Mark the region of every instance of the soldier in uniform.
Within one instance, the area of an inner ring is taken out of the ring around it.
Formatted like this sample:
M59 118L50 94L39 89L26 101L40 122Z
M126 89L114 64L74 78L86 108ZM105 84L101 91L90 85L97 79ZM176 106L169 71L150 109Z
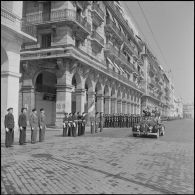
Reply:
M7 108L8 114L5 115L5 118L4 123L6 132L5 137L5 146L7 147L11 147L13 143L14 125L15 125L14 120L13 112L13 108L9 108L8 109Z
M82 135L82 115L80 115L80 112L77 112L77 119L78 123L77 121L78 126L77 124L78 128L78 136Z
M99 125L99 115L98 117L99 112L96 112L95 119L95 133L99 132L98 131Z
M68 113L65 112L64 115L65 115L63 119L63 136L67 136L68 128Z
M75 114L75 111L72 116L72 134L75 138L76 136L76 128L77 118Z
M44 141L45 137L46 123L46 118L45 111L42 107L40 110L39 123L39 142L40 142Z
M21 114L19 115L18 124L20 131L19 140L19 144L21 145L25 144L26 132L27 122L27 118L26 113L27 109L26 108L22 108L21 110Z
M38 126L38 120L37 113L36 109L33 109L32 112L32 114L31 114L29 122L31 127L31 142L32 144L36 143L37 134Z
M81 125L82 123L81 130L81 135L85 135L85 127L87 120L87 116L85 112L83 112L81 118L82 122Z
M69 113L68 120L68 136L72 136L72 113Z
M100 132L104 131L103 130L103 126L104 122L103 112L100 112Z

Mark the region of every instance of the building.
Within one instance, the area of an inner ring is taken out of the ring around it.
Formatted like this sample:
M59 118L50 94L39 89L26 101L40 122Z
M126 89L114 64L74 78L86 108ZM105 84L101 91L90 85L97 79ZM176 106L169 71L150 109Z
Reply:
M170 92L166 92L169 85L169 80L161 67L144 41L135 34L124 14L119 1L24 1L22 10L22 2L19 2L21 6L16 7L22 16L23 23L19 25L19 30L23 35L18 47L17 54L18 65L15 69L18 75L14 82L16 85L15 91L12 97L18 96L19 98L8 104L12 107L19 104L19 109L24 106L28 108L28 115L34 107L38 110L43 107L46 111L48 125L61 126L64 111L68 112L88 112L89 116L93 118L96 111L108 114L113 113L121 113L140 114L142 110L145 106L149 105L152 109L157 106L163 115L167 115L170 108ZM20 57L18 52L21 44Z
M144 66L144 86L145 92L142 97L142 109L144 109L149 106L150 111L154 110L155 107L157 107L159 111L160 111L162 116L166 116L168 115L169 103L170 98L168 83L169 85L169 80L156 58L149 49L147 45L146 43L141 54L143 56Z
M193 118L194 120L194 103L185 103L187 104L183 104L183 118Z
M21 30L21 23L23 3L22 1L2 1L1 4L1 127L3 127L4 121L4 117L7 112L8 107L14 107L14 117L17 122L18 115L19 109L18 111L19 99L19 79L21 78L20 67L20 52L21 44L26 41L28 42L32 41L36 41L36 39Z
M174 117L183 118L183 104L181 98L175 98L174 101L174 108L175 112L174 113Z

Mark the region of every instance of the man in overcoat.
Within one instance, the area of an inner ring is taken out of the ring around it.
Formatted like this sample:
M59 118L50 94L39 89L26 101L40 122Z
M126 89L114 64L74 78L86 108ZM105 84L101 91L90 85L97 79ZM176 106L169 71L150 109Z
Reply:
M14 141L14 125L15 127L13 112L13 108L9 108L7 109L8 113L8 114L5 115L5 118L4 123L6 132L5 135L5 146L7 147L11 147Z
M27 109L26 108L22 108L21 110L21 114L19 115L18 124L20 132L19 139L19 144L21 145L25 144L26 140L26 135L27 119L26 113Z
M34 109L32 110L32 114L31 114L29 122L31 127L31 142L32 144L36 143L37 136L38 124L39 126L38 121L37 111L38 110Z
M46 123L46 118L45 111L42 107L40 110L39 123L39 142L40 142L44 141L45 137Z
M63 135L64 137L67 136L69 126L68 128L68 113L65 112L64 115L65 115L63 119Z

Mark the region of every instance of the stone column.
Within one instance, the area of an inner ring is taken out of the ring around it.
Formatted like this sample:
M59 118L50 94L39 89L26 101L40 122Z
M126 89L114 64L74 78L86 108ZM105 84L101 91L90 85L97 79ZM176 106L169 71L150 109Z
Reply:
M122 100L122 113L125 114L127 113L127 104L125 100Z
M111 114L117 113L117 99L115 98L111 98Z
M111 97L110 96L106 96L104 97L105 101L104 108L104 113L106 114L110 114L111 112Z
M131 114L134 114L134 108L133 110L134 105L135 104L131 103Z
M130 102L127 102L127 114L130 114L131 113L130 108Z
M104 110L104 96L101 94L97 94L97 112L103 112Z
M80 112L80 113L84 112L84 108L85 96L85 89L76 89L75 93L76 95L76 112Z
M117 113L122 113L122 101L123 100L119 99L117 101Z
M71 112L72 98L72 85L61 84L57 84L56 87L56 126L58 127L62 127L62 121L64 116L64 112L70 113Z
M88 114L88 118L87 125L91 124L88 122L90 122L90 118L94 118L95 120L95 92L87 92L88 98L87 102L88 100L88 106L87 110Z

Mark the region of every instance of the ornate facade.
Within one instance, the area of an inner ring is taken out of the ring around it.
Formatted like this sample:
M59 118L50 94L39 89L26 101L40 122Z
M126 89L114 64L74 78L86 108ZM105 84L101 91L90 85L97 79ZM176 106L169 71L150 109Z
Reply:
M29 111L35 107L38 109L44 107L47 114L47 124L59 126L61 123L64 111L69 112L89 112L89 116L93 116L96 111L101 111L107 114L114 113L122 113L141 114L141 101L145 107L148 100L142 100L148 97L165 112L166 102L161 99L162 95L160 91L164 81L162 79L160 84L156 80L155 85L159 85L158 97L151 95L147 85L148 73L148 64L153 64L147 51L144 51L145 45L135 34L121 13L118 6L119 2L105 1L28 1L24 3L23 18L24 22L22 29L38 39L36 43L29 42L22 45L20 69L22 74L20 82L20 106L27 106ZM163 79L163 73L161 73L161 78Z

